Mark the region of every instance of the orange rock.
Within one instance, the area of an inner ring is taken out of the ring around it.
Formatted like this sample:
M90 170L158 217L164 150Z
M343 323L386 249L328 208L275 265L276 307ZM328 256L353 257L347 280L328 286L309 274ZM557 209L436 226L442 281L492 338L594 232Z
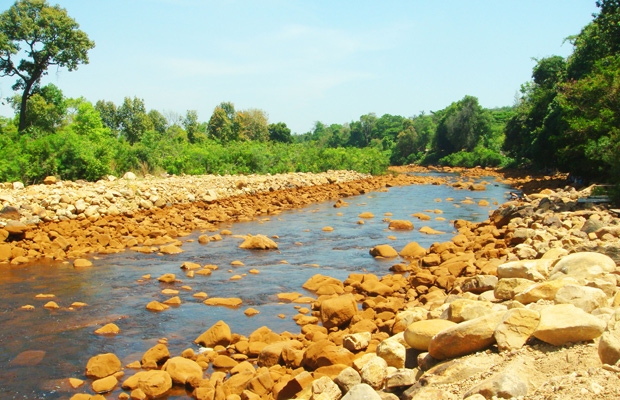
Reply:
M262 235L258 235L252 236L247 237L243 243L238 247L245 249L257 249L264 250L273 249L277 249L278 245L271 239L266 236Z
M113 335L117 334L121 331L120 330L118 326L112 323L109 323L98 329L94 331L95 334L104 335Z
M175 296L163 302L163 304L171 306L179 306L181 303L181 299L177 296Z
M446 232L444 232L435 230L429 227L425 226L421 228L418 230L422 233L429 234L442 234Z
M422 247L416 242L410 242L403 248L399 254L401 257L408 258L415 258L422 257L427 254L426 253L426 249Z
M202 302L205 303L203 304L214 306L238 307L242 305L242 300L238 298L217 298L213 297L215 298L210 298Z
M185 251L174 245L170 244L170 245L161 246L159 249L160 253L171 255L183 253Z
M93 265L91 261L81 258L77 258L79 259L74 260L73 265L76 269L77 268L89 267Z
M372 213L368 212L365 212L358 215L358 218L369 219L374 218L374 215Z
M322 231L329 232L333 231L334 229L333 227L327 226L325 227L324 228L323 226Z
M413 230L414 226L413 225L410 221L406 220L392 220L389 225L389 229L396 230Z
M259 311L253 308L249 308L244 311L244 314L249 317L252 316L256 315L260 313Z
M217 345L228 346L232 339L232 335L229 327L224 321L219 321L198 337L194 342L201 345L205 347L212 348Z
M370 254L374 257L380 257L389 258L395 257L399 256L395 249L388 245L380 245L376 246L370 250Z
M166 283L172 283L174 282L176 278L175 274L168 273L163 275L156 279L158 280L158 281Z
M181 266L180 268L182 269L189 270L194 270L203 268L199 265L199 264L191 262L184 262Z
M228 279L232 281L238 280L240 280L243 278L239 275L235 275L230 278Z
M121 367L121 362L115 354L111 353L105 353L90 358L87 364L86 369L86 376L91 378L98 379L115 374L116 372L120 371Z
M60 308L57 303L53 302L55 301L50 301L44 305L44 308L51 309L56 309Z
M71 307L76 308L84 307L88 305L87 304L82 302L73 302L71 305Z
M147 310L152 311L156 311L156 312L165 310L170 307L157 301L153 301L149 303L148 303L146 307Z
M192 296L196 298L206 298L208 297L207 293L203 292L199 292L192 295Z
M161 292L162 295L175 295L179 294L179 291L174 289L163 289Z
M31 305L23 305L25 306L21 306L20 309L25 310L33 310L35 307Z

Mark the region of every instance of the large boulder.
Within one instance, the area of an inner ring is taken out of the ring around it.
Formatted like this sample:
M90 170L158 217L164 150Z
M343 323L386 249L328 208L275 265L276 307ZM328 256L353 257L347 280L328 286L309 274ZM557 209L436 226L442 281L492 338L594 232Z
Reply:
M408 258L415 258L422 257L426 255L426 249L425 249L416 242L410 242L401 250L399 254L401 257Z
M370 250L370 255L374 257L392 258L398 256L398 252L392 247L389 245L377 245Z
M608 300L607 296L603 290L597 288L577 285L569 285L564 286L558 290L554 299L556 304L572 304L590 314L594 310L601 307L607 307Z
M219 321L198 337L194 342L205 347L212 348L217 345L228 346L232 340L232 336L231 331L229 327L224 321Z
M506 312L501 321L495 330L494 335L498 348L502 351L507 351L521 348L532 335L538 326L540 321L540 313L534 310L523 308L515 308Z
M533 281L544 281L548 276L550 267L556 260L548 259L538 259L536 260L522 260L505 263L498 266L497 271L498 278L521 278Z
M504 314L503 312L495 312L488 315L464 322L443 330L435 335L431 340L429 346L429 352L432 357L440 360L457 357L484 349L495 342L494 336L494 332Z
M394 338L390 338L383 341L377 346L376 353L377 355L385 360L388 366L398 368L404 368L406 359L406 349L404 345L400 343Z
M609 257L603 254L591 252L582 252L568 255L562 258L554 267L549 276L549 280L556 280L568 277L576 279L579 283L584 284L588 282L593 281L598 278L604 278L604 276L616 270L616 263Z
M303 359L303 365L310 370L314 370L321 367L338 364L351 365L354 357L354 354L342 347L336 345L332 342L328 340L321 340L310 345L305 351Z
M408 326L404 333L404 339L411 348L422 351L428 351L431 339L438 333L446 329L456 325L456 323L445 319L433 319L431 320L424 320L415 322Z
M151 370L147 371L141 371L130 377L123 382L122 387L129 390L140 389L150 399L154 399L162 396L172 388L172 380L168 372L160 370Z
M239 247L245 249L257 249L264 250L273 249L277 249L278 245L271 239L264 235L258 235L254 236L248 236L244 241Z
M321 302L320 311L320 317L323 324L327 328L340 327L349 323L353 316L357 315L357 302L352 294L345 295L325 300Z
M601 336L607 325L600 319L587 313L571 304L561 304L544 308L541 312L541 317L539 325L533 335L540 340L556 346L561 346L569 342L577 342L591 340Z
M141 359L141 363L143 368L157 368L159 363L161 364L171 357L168 349L165 345L160 343L147 350Z
M121 362L115 354L111 353L105 353L90 358L87 364L86 369L86 375L91 378L98 379L106 377L120 371L121 367Z
M182 357L173 357L166 361L162 369L168 373L174 383L182 385L187 383L188 379L193 378L201 380L203 377L203 371L200 365L194 361L190 359Z
M611 365L615 365L620 359L620 309L617 309L608 322L607 327L603 334L601 336L599 341L598 350L599 357L602 363Z
M394 230L413 230L414 228L413 224L411 221L405 220L392 220L389 225L389 229Z
M378 393L369 385L364 383L362 383L352 387L342 398L342 400L380 400L382 399Z

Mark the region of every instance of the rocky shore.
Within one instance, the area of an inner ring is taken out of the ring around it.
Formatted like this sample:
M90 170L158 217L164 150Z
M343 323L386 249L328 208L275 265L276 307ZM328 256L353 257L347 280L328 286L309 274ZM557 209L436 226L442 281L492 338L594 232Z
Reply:
M68 383L78 391L71 400L105 398L84 392L104 394L122 388L118 399L158 398L182 387L195 399L471 399L513 398L534 399L615 399L620 397L620 295L618 290L620 221L616 212L588 201L590 189L578 190L560 185L562 179L505 176L484 169L478 176L496 175L497 179L527 188L528 195L500 206L487 221L476 224L461 220L453 221L456 234L450 242L436 243L427 249L413 242L399 250L379 242L370 254L394 259L390 274L381 277L371 274L352 274L344 281L316 274L302 286L316 295L306 298L300 293L280 293L278 299L309 307L296 318L301 333L276 333L264 326L246 337L235 333L221 320L203 333L180 354L170 354L164 339L133 363L123 366L115 353L94 355L85 367L85 377L71 377ZM390 175L382 177L364 177L285 189L266 186L254 195L226 197L173 203L171 195L163 204L140 208L125 208L117 215L86 216L83 212L72 218L54 220L45 207L47 222L28 224L24 210L34 207L35 201L9 205L19 209L18 221L27 227L20 232L15 221L4 226L6 243L0 245L0 260L14 264L45 258L61 259L82 257L90 253L128 250L170 252L182 251L182 236L196 229L215 230L217 222L245 220L318 201L334 200L334 207L346 206L346 197L405 184L447 184L467 190L483 190L487 181ZM165 291L182 288L174 274L158 277ZM179 262L183 274L199 273L210 267ZM115 334L113 323L101 334ZM251 188L253 184L235 185L238 190ZM393 227L407 230L402 220ZM553 188L536 191L546 183Z

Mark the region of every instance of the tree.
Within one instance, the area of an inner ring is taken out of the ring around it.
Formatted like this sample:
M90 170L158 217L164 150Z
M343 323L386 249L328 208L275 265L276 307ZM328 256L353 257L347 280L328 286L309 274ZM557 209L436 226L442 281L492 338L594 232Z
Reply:
M488 112L479 105L477 97L465 96L461 101L451 104L446 110L437 127L436 138L436 142L437 150L450 154L461 150L472 151L479 142L480 138L489 135L491 128L491 119Z
M268 121L267 114L262 110L254 108L237 112L233 124L233 129L236 133L236 137L241 140L246 140L259 141L263 142L269 140Z
M121 134L132 144L139 142L142 136L146 131L154 129L153 123L146 112L146 108L143 100L136 97L132 99L125 97L122 105L118 108L117 113L120 123Z
M79 30L79 26L75 20L69 17L66 11L57 5L52 7L44 0L19 0L11 8L0 15L0 76L17 76L18 78L12 90L22 90L19 112L20 119L18 129L21 133L27 127L27 103L33 92L40 84L41 78L47 74L48 67L54 65L65 67L70 71L76 70L79 64L88 64L87 52L94 47L94 44L83 31Z
M272 141L286 143L292 143L291 131L284 122L277 123L273 123L268 126L269 136L269 140Z
M196 110L188 110L185 117L183 121L183 125L187 135L188 140L191 144L195 142L196 134L200 126L198 122L198 115Z
M349 144L353 146L361 148L366 147L369 145L375 131L377 120L377 116L373 113L369 113L361 116L359 121L355 121L350 124L350 131Z
M49 84L41 88L39 87L34 88L26 106L26 117L24 123L24 130L33 131L39 134L44 133L52 133L58 127L64 124L67 115L68 101L64 96L61 90L53 84ZM11 101L19 119L21 121L19 108L21 107L21 97L16 95Z
M418 136L413 125L413 122L405 119L404 128L397 136L396 142L392 150L391 163L395 165L403 165L409 162L409 159L411 155L418 151L417 147L418 141Z
M207 127L207 131L210 137L225 143L237 139L237 137L233 128L233 124L232 120L228 116L226 110L219 106L215 108L213 113L208 123Z

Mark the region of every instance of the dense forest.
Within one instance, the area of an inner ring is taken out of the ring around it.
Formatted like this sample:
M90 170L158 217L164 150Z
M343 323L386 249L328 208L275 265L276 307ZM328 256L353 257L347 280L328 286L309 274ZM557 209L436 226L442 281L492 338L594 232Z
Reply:
M97 180L109 174L121 175L128 170L143 174L232 174L322 171L329 169L350 169L377 174L384 173L388 165L410 164L464 166L522 167L569 172L581 178L618 182L620 173L620 0L596 1L599 11L579 34L568 38L574 49L568 58L553 56L538 60L532 72L532 80L521 85L521 95L513 106L490 109L483 108L476 97L466 96L441 110L410 116L365 114L355 121L328 124L317 121L311 131L293 135L284 122L270 122L267 113L259 108L237 110L232 102L221 102L207 119L201 121L196 111L190 109L183 115L149 109L142 99L126 97L121 105L103 99L92 103L83 98L67 98L54 84L40 85L49 65L65 66L71 71L88 60L87 53L94 45L64 10L43 0L20 0L0 16L0 76L16 80L14 97L7 99L16 111L13 118L0 118L0 180L37 183L50 174L65 179ZM36 41L43 41L29 51L20 51L20 44ZM57 26L42 17L42 9L54 16ZM29 57L18 63L13 59L25 53Z

